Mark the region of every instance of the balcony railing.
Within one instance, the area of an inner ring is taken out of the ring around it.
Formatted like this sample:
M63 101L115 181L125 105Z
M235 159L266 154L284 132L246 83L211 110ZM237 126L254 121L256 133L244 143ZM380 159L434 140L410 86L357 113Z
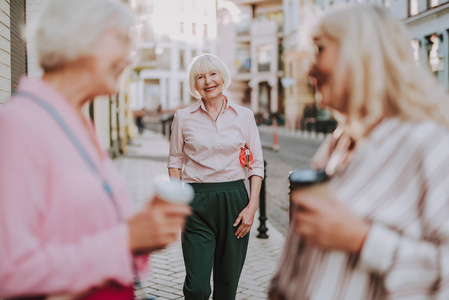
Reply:
M270 70L270 63L259 63L258 66L258 72L269 72Z

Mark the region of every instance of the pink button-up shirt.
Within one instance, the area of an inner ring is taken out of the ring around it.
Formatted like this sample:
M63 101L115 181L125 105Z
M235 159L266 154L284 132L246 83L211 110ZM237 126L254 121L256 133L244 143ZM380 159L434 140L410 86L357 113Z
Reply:
M262 150L258 131L252 111L244 107L235 104L227 100L226 105L216 121L210 117L201 99L194 104L186 108L177 111L173 121L168 164L168 168L182 169L182 180L189 183L210 182L225 182L245 179L245 170L239 161L240 147L247 146L253 154L253 162L248 171L248 178L254 175L264 177L264 168Z
M126 222L118 223L116 211L99 178L92 173L66 134L53 119L49 113L29 99L21 96L15 96L0 108L0 297L35 294L77 293L109 279L128 286L132 281L132 258L129 248L128 228ZM109 182L125 216L130 216L132 206L130 196L123 180L106 154L100 156L82 121L64 97L41 80L23 78L18 89L37 95L55 108L72 130L103 177ZM146 259L141 256L138 265L145 265Z

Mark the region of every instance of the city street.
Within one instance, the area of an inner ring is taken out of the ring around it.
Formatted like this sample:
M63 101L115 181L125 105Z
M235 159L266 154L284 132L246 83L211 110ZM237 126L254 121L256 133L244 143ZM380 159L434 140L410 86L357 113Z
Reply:
M266 186L267 214L270 221L284 236L288 227L288 208L289 204L288 199L288 178L289 172L300 166L309 165L311 159L324 137L315 137L313 138L299 137L295 134L280 130L278 135L280 148L279 151L272 150L273 138L272 128L259 128L260 137L263 147L263 154L267 164Z
M271 126L259 129L265 159L267 163L266 195L268 220L267 224L269 239L257 239L259 220L255 220L251 233L247 259L241 277L237 299L266 299L266 293L270 280L277 268L277 264L281 254L284 242L284 237L288 227L288 173L296 167L309 164L311 158L324 137L310 136L299 137L293 133L280 130L279 135L280 151L272 151L273 135ZM146 130L142 135L138 135L127 148L127 153L113 160L128 184L136 209L140 209L153 193L153 181L159 177L168 177L166 166L169 145L168 139L157 132ZM153 296L160 300L165 299L183 299L182 286L185 274L180 241L165 249L155 253L151 256L150 263L151 277L143 280L142 288L136 293L140 296Z

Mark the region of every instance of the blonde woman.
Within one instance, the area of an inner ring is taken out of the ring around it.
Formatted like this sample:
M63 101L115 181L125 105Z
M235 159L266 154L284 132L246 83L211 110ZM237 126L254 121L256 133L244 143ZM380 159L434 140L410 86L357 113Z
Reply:
M330 182L333 192L327 197L314 195L305 191L298 191L292 197L295 208L291 230L280 268L271 283L270 299L449 299L449 175L449 96L431 75L419 69L413 59L410 42L404 26L381 7L358 4L332 8L318 19L312 38L317 52L309 74L314 79L322 104L341 114L342 120L339 137L326 146L329 151L318 163L335 172ZM339 158L339 164L335 164L335 158Z
M204 54L194 59L189 68L189 85L191 94L199 100L191 106L177 111L173 123L168 166L170 176L181 179L193 185L196 195L191 205L193 212L188 219L182 237L182 245L186 271L186 277L183 290L186 299L208 299L211 292L210 283L211 271L214 270L214 299L235 299L237 287L242 268L245 260L250 231L258 205L258 200L262 178L264 174L262 151L258 131L252 111L230 101L222 92L230 85L230 77L228 69L220 59L210 54ZM242 147L247 147L252 151L254 159L247 171L251 186L249 198L244 184L245 170L239 161L239 154Z

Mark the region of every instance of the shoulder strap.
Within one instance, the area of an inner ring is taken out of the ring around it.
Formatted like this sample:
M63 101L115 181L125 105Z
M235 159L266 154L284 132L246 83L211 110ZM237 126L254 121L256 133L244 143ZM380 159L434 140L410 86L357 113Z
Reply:
M17 91L14 95L27 97L28 98L43 108L52 116L69 138L72 142L93 174L97 176L101 181L104 189L108 195L115 208L117 215L119 221L123 221L124 217L118 204L114 197L112 189L106 180L103 178L84 148L78 139L70 128L64 120L56 110L49 103L38 97L30 93L23 91Z

